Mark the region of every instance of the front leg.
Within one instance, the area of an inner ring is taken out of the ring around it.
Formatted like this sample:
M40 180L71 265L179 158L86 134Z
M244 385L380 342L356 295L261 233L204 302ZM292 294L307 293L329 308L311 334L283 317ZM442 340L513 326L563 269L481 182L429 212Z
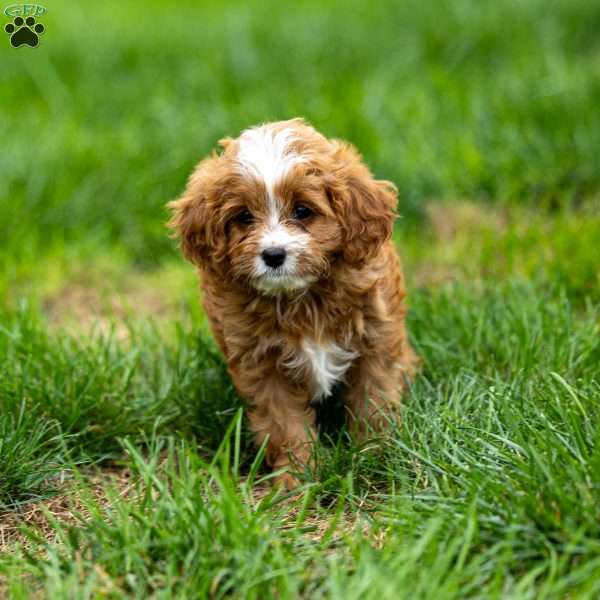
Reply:
M250 428L256 435L256 445L261 445L267 436L266 461L268 465L277 470L290 466L300 466L308 464L311 456L312 442L316 439L315 412L309 405L309 393L290 384L283 375L270 369L270 373L260 377L254 373L242 372L234 375L234 382L241 393L249 399L248 419ZM291 488L298 486L298 481L287 472L277 476L277 482Z
M405 350L401 356L382 352L360 357L353 366L347 377L348 384L345 400L348 428L361 439L366 438L369 432L379 433L387 429L391 421L398 421L400 417L400 406L401 396L407 385L408 380L414 375L417 360L410 346L406 345Z

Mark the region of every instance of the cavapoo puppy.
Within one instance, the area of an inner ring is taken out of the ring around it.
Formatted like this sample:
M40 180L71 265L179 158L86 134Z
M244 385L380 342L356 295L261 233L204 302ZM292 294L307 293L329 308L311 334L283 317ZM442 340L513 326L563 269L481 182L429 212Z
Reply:
M238 392L249 402L248 421L259 445L268 436L266 460L275 469L308 463L315 434L315 405L327 401L335 384L344 382L346 419L350 428L360 436L370 429L380 430L388 421L383 413L397 408L406 380L414 374L417 359L408 341L405 326L405 287L400 261L391 238L397 200L395 185L374 178L352 145L325 137L299 118L246 129L237 139L226 138L218 142L223 150L200 162L190 177L184 194L168 205L173 214L169 224L180 238L183 254L199 268L204 306ZM279 481L290 488L296 484L295 477L283 470Z

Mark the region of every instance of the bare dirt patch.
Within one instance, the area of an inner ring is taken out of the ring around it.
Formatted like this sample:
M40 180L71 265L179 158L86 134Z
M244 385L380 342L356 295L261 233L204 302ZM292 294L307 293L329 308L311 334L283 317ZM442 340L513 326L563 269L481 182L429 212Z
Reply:
M123 340L129 338L129 330L125 322L129 317L155 318L168 314L171 305L162 298L160 289L135 289L120 293L103 291L102 289L72 284L63 288L57 293L44 299L43 308L50 326L55 329L63 329L70 332L81 331L91 331L95 329L104 334L114 331L118 339Z
M21 506L11 511L0 513L0 553L9 551L15 544L30 545L29 538L21 532L24 526L32 527L35 534L49 542L56 541L56 533L51 524L52 519L67 524L74 524L79 521L75 515L79 514L85 517L88 513L82 498L82 494L90 495L99 506L106 506L110 504L106 491L107 485L117 489L120 496L124 497L130 495L133 489L130 470L109 468L88 473L80 484L74 482L72 478L67 478L56 495L48 499L29 503Z
M442 203L430 202L426 204L425 211L436 240L440 242L448 242L454 240L466 231L475 231L483 229L494 230L500 234L506 231L508 224L508 216L506 210L479 203L464 201L449 203Z
M447 203L433 202L426 203L425 210L428 225L418 234L430 241L430 245L420 243L412 247L414 255L410 257L411 270L408 274L412 284L417 287L425 287L434 286L454 281L477 278L483 269L480 243L483 237L491 237L497 238L505 235L509 228L510 216L507 210L499 207L465 201Z

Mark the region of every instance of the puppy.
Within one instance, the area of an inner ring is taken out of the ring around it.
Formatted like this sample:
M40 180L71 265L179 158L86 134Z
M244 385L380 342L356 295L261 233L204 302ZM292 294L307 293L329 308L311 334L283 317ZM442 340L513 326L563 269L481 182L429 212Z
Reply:
M298 483L284 467L309 464L312 442L315 438L315 405L326 401L336 383L344 382L347 425L361 437L371 429L379 431L389 422L384 413L397 408L406 381L414 374L417 359L407 339L405 324L405 287L400 261L391 238L397 200L395 185L387 181L375 180L355 149L343 141L327 139L300 118L248 128L236 139L225 138L219 142L223 150L198 163L182 196L168 205L173 214L169 224L179 238L184 255L198 267L205 309L237 390L249 402L248 419L259 445L267 437L266 462L280 471L279 481L290 488Z

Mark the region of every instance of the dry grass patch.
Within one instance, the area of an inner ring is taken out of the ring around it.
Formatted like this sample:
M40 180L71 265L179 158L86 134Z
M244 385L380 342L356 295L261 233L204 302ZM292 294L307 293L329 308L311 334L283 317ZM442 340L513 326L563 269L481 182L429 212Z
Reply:
M89 512L86 506L91 498L98 506L109 506L111 502L106 492L108 486L117 490L120 497L129 497L134 489L130 470L126 468L104 468L82 473L82 480L76 481L71 475L65 475L56 494L48 499L27 503L13 510L0 513L0 553L9 552L17 545L30 546L30 537L23 533L23 529L27 527L41 538L51 543L57 540L56 528L52 524L52 520L69 526L78 522L77 514L85 519Z

